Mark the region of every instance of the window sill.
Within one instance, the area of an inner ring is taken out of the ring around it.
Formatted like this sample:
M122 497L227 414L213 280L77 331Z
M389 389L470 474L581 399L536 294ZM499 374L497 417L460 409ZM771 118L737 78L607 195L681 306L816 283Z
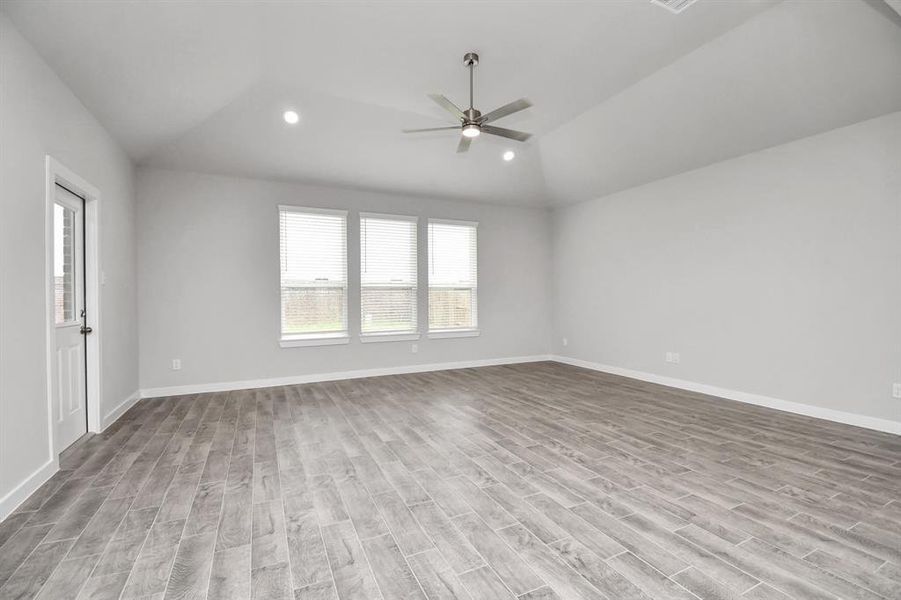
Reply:
M363 343L387 342L408 341L414 341L419 339L421 335L417 332L411 333L403 332L405 333L380 333L360 334L360 341Z
M340 345L349 343L349 335L343 334L334 334L307 336L296 336L284 337L280 339L279 343L282 348L295 347L321 346L330 345Z
M428 338L433 339L453 338L474 337L478 337L480 334L480 330L476 329L462 329L458 330L444 330L432 331L428 333Z

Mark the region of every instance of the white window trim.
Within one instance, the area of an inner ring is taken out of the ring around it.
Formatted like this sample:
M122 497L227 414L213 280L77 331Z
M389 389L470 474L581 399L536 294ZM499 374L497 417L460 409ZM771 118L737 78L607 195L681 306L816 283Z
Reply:
M348 344L350 337L346 332L331 334L304 334L284 336L280 339L280 346L283 348L334 345L339 345Z
M358 217L361 219L367 218L403 221L418 223L420 217L409 215L401 215L382 213L360 212Z
M458 220L435 218L429 218L428 221L430 223L447 224L451 225L468 226L478 228L480 222L472 221Z
M345 295L344 308L347 321L345 330L336 332L281 335L281 305L278 316L279 344L281 348L300 347L305 347L349 344L350 336L349 308L350 280L349 265L347 251L348 240L350 233L348 227L349 210L278 204L277 209L280 241L280 211L303 213L323 214L341 216L345 217L345 234L344 241L345 263L345 279L344 283ZM281 278L279 275L279 302L282 302L282 291Z
M427 337L431 339L458 338L473 337L480 336L480 329L458 329L456 330L432 330L428 332Z
M323 208L313 207L308 207L297 205L285 205L281 204L277 206L279 211L285 211L303 213L338 215L342 215L346 217L348 214L348 210L340 209Z
M394 333L388 332L380 332L376 333L360 334L361 343L395 342L402 341L415 341L420 339L420 332L398 332Z

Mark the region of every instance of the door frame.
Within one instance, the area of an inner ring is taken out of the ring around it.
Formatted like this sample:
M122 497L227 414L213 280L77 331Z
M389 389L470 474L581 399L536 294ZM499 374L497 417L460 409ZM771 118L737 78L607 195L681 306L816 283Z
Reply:
M53 229L54 208L57 182L84 198L85 252L84 260L85 286L85 309L89 319L88 323L94 330L94 334L86 336L87 390L86 404L87 418L87 433L99 433L102 429L100 409L101 387L100 290L101 280L99 243L100 203L100 191L48 154L45 163L45 246L46 324L46 375L49 439L49 449L51 460L56 461L64 448L58 447L58 437L53 408L53 378L56 372L55 291L53 272L53 246L54 242Z

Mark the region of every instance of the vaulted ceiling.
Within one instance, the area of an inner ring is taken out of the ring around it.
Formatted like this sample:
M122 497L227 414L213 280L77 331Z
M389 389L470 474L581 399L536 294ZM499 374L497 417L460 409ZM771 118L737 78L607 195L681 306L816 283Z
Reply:
M499 203L540 206L590 199L738 155L901 109L901 27L878 0L815 2L800 0L699 1L677 16L646 0L579 2L223 2L45 1L3 0L3 10L137 164L309 182ZM453 124L425 95L439 92L464 105L468 84L461 56L472 49L483 58L476 72L476 106L484 112L525 95L535 106L496 123L536 134L526 145L482 135L467 154L455 154L455 132L404 136L400 129ZM286 126L281 113L290 107L302 114L300 124ZM510 147L518 157L507 164L499 156Z

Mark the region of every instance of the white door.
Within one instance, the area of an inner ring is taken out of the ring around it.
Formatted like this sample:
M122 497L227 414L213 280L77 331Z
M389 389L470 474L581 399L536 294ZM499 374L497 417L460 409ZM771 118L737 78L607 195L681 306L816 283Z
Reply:
M86 352L85 335L83 331L85 298L84 289L84 200L57 184L54 208L53 231L54 280L55 300L54 308L55 330L55 371L52 375L54 417L57 431L57 448L65 449L87 432L86 385Z

